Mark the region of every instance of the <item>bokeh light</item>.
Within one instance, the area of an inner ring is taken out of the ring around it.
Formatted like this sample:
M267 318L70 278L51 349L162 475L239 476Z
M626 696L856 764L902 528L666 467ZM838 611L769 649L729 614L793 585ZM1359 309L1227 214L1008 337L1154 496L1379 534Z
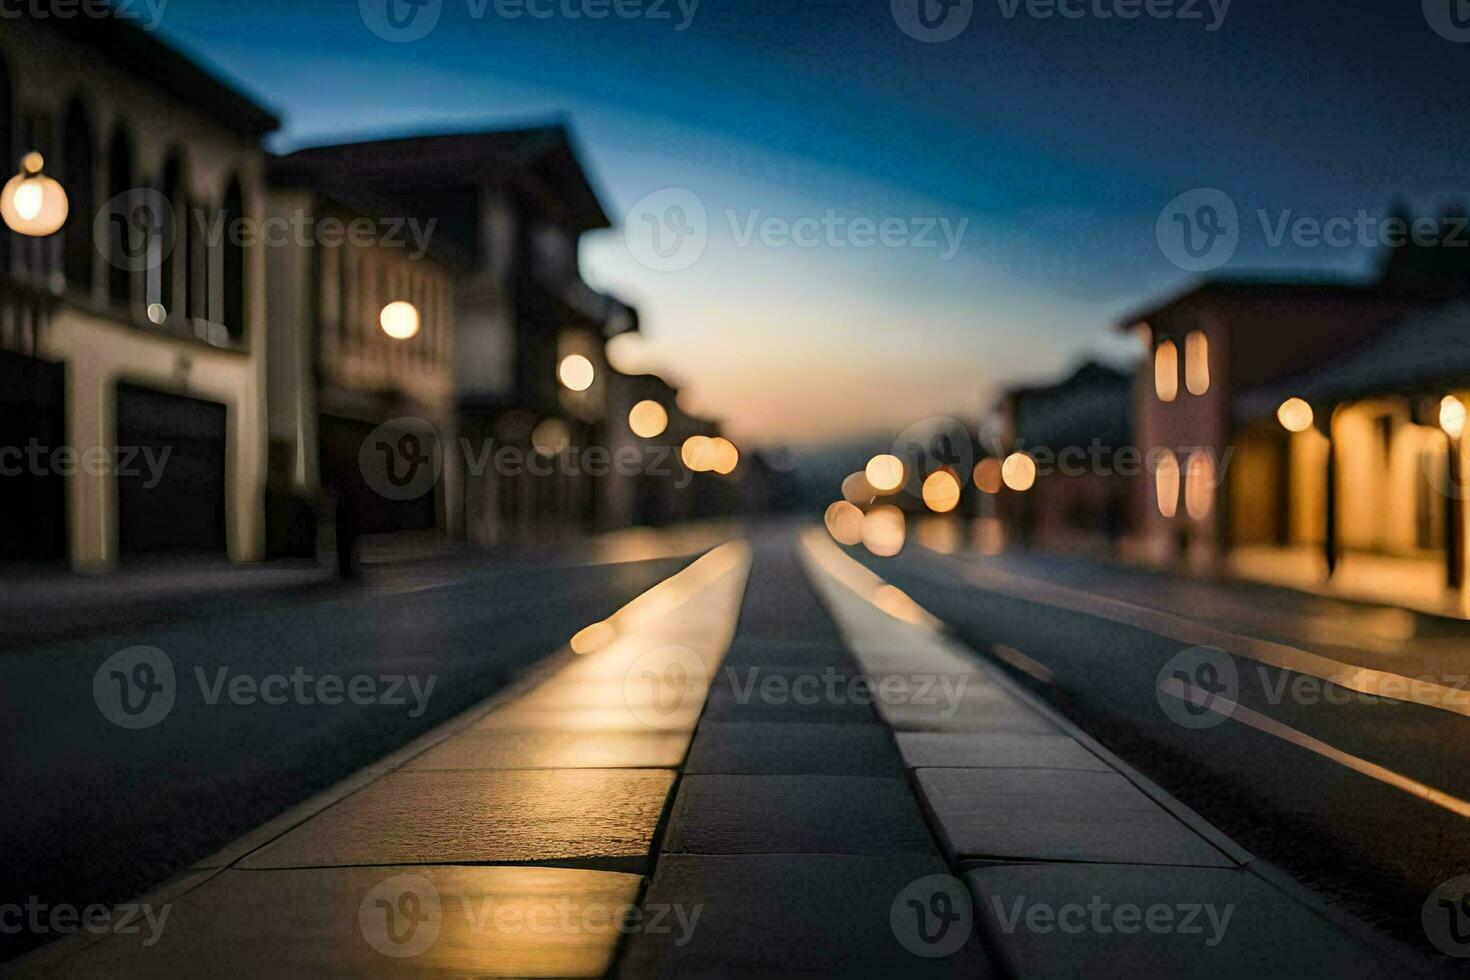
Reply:
M874 507L863 518L861 533L862 544L873 554L882 557L888 557L898 554L903 547L905 536L905 518L902 511L894 506L885 504Z
M592 386L595 376L595 370L591 361L585 356L581 354L570 354L561 361L558 370L558 376L564 386L573 391L584 391Z
M686 467L693 472L706 472L710 470L714 461L715 453L713 442L708 436L700 435L694 435L685 440L681 447L681 459Z
M1446 434L1452 438L1459 438L1463 432L1466 419L1466 407L1460 399L1452 395L1447 395L1441 400L1439 410L1439 424Z
M739 451L732 442L723 437L715 437L709 441L712 457L708 468L719 474L727 475L733 472L738 464L739 458Z
M829 505L824 516L824 522L831 536L840 544L852 546L862 542L864 514L857 506L845 500L840 500Z
M1299 397L1292 397L1283 402L1277 412L1278 419L1284 428L1292 432L1302 432L1311 427L1314 419L1314 413L1309 403Z
M959 503L961 492L960 482L952 472L945 468L932 473L925 479L921 489L923 501L928 508L937 513L946 513L953 510Z
M380 325L385 334L394 339L408 339L416 335L420 328L420 318L418 310L413 304L406 301L393 301L384 306L380 312Z
M663 433L668 425L668 413L661 404L652 400L642 400L635 404L629 412L628 420L631 431L636 435L643 438L653 438Z
M616 629L605 621L599 621L586 627L573 636L570 642L570 646L573 652L580 655L584 655L597 652L611 643L616 636Z
M1160 514L1166 518L1173 518L1177 511L1181 480L1180 467L1174 452L1166 450L1160 458L1155 475L1157 503Z
M539 423L531 433L531 442L536 452L549 457L557 455L567 448L570 443L570 431L565 422L556 418L548 418Z
M1023 452L1015 452L1006 458L1001 468L1002 479L1006 487L1017 492L1028 491L1035 483L1037 472L1035 461L1031 456Z
M979 461L975 466L973 472L973 480L977 488L984 493L991 494L998 493L1002 485L1001 462L996 458L987 458Z
M888 494L900 489L904 480L904 466L899 458L891 454L880 454L871 458L865 467L864 474L870 486L879 494Z
M860 508L865 508L872 503L876 494L863 472L855 472L844 478L841 488L843 499Z

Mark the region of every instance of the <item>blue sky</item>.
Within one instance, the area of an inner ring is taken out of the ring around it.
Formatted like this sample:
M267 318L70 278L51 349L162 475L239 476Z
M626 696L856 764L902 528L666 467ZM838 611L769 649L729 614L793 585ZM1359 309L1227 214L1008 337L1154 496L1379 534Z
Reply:
M1166 260L1153 235L1160 209L1176 195L1202 185L1225 190L1242 215L1240 246L1222 272L1286 269L1366 274L1375 259L1362 248L1271 246L1256 217L1384 214L1396 195L1425 206L1468 187L1463 86L1470 48L1432 32L1419 5L1232 0L1217 31L1206 0L1199 20L1097 18L1118 0L1088 0L1086 17L1005 16L1011 0L979 0L966 30L947 42L924 45L900 30L887 0L700 0L683 31L676 0L662 4L670 18L508 18L474 0L444 0L435 30L413 43L387 43L367 29L357 2L169 2L161 30L284 114L280 148L340 137L566 118L574 127L609 213L618 221L642 196L665 187L690 188L707 208L709 243L698 263L676 272L655 272L636 262L619 231L588 236L582 251L586 277L640 305L645 329L644 361L688 386L694 401L748 440L810 442L899 428L928 415L978 412L1002 383L1041 379L1092 353L1128 355L1109 327L1116 316L1193 278ZM843 218L964 221L962 247L947 260L934 248L743 246L731 230L754 218L820 218L830 211Z

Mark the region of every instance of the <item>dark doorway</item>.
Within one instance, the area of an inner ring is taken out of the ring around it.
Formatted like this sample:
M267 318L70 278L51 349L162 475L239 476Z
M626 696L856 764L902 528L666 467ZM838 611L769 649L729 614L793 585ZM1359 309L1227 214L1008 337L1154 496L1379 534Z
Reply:
M401 500L391 499L371 487L365 478L359 460L364 441L375 431L375 426L364 422L332 416L321 416L319 430L321 475L324 486L341 497L342 506L352 507L351 521L356 533L362 534L429 529L437 527L437 505L439 486L437 482L419 496ZM432 453L435 447L426 447Z
M0 351L0 516L0 560L29 561L65 561L67 549L65 478L58 471L55 451L66 446L64 369L61 365Z
M176 549L222 552L226 547L225 503L226 471L226 406L131 385L119 385L117 394L118 508L120 550L125 555Z

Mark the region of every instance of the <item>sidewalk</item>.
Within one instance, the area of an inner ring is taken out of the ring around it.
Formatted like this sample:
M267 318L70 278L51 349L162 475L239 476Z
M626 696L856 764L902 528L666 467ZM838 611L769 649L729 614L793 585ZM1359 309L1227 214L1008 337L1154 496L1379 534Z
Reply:
M20 962L23 973L69 976L278 975L703 976L1016 976L1402 974L1407 967L1330 918L1185 809L943 638L924 611L816 534L797 546L787 538L758 539L721 546L574 639L535 676L255 832L143 900L160 927L135 934L78 932Z

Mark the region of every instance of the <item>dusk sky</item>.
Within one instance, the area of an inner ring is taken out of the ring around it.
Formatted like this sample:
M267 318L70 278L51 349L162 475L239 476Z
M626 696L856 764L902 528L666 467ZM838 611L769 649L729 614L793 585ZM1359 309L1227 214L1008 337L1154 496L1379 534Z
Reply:
M1464 76L1470 48L1434 33L1418 3L1354 4L1352 24L1329 2L1191 4L1199 19L1100 19L1091 0L1079 19L1037 18L1003 0L978 3L966 30L944 43L920 43L901 30L886 0L788 3L752 0L659 4L667 18L508 18L476 0L444 0L436 29L412 43L388 43L369 31L356 3L170 1L159 30L283 114L277 149L341 138L567 119L615 223L646 194L673 186L693 191L708 212L708 248L689 269L658 273L635 261L620 229L586 237L582 269L590 282L639 305L649 364L687 386L696 403L746 441L807 443L900 428L927 415L980 412L1001 384L1045 379L1091 353L1124 359L1131 349L1110 331L1118 315L1193 278L1164 257L1154 223L1169 200L1196 187L1221 188L1240 210L1240 245L1221 273L1287 268L1365 276L1375 260L1361 247L1273 245L1259 218L1384 216L1397 196L1427 209L1466 187ZM752 219L821 219L830 211L844 221L898 219L915 232L933 222L935 247L802 247L738 240ZM951 258L941 227L964 233Z

